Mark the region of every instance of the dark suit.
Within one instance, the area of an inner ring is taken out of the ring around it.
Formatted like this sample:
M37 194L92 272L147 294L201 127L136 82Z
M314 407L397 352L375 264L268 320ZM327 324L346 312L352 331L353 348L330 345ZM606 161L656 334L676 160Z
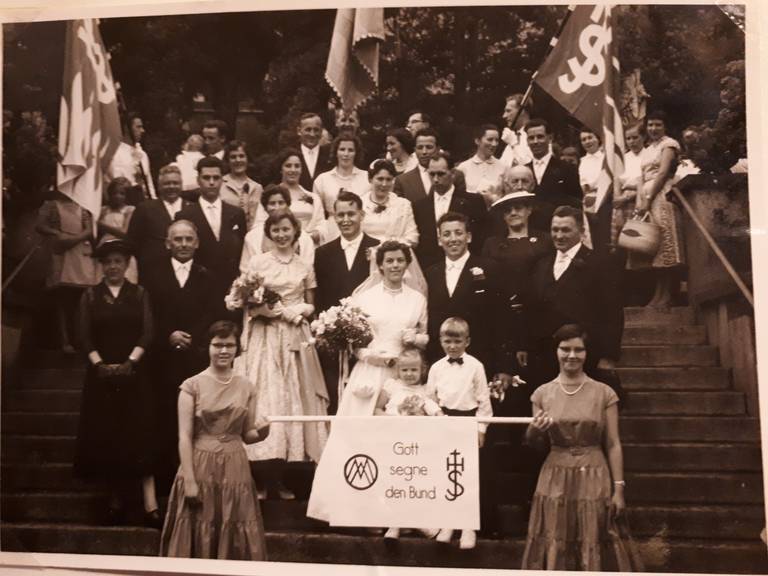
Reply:
M302 153L300 156L301 168L302 169L299 184L307 190L312 192L314 181L318 175L332 168L330 161L330 145L319 145L317 162L315 168L314 174L310 174L308 167ZM302 151L299 145L297 148L301 153Z
M359 248L352 265L351 269L347 269L346 258L341 246L341 237L318 248L315 253L315 262L314 266L317 283L315 298L316 311L321 312L339 304L340 300L351 295L355 288L361 284L368 276L370 271L370 264L366 256L368 248L378 245L379 241L364 233ZM329 397L329 414L335 414L338 403L338 390L337 385L339 376L338 365L338 358L320 350L320 357Z
M437 234L433 191L430 194L413 205L414 218L419 232L419 242L416 248L416 254L422 269L426 269L439 261L445 255L437 242ZM475 254L480 254L486 231L484 225L487 213L484 200L481 195L462 192L455 187L448 211L462 213L469 219L470 229L472 233L472 241L469 249Z
M529 220L529 225L532 229L549 232L551 225L552 214L559 205L568 205L581 208L583 194L580 186L577 168L553 156L549 160L546 169L534 191L536 195L533 212ZM534 173L533 162L526 165Z
M534 369L538 372L538 384L554 378L558 371L554 345L551 338L555 331L565 324L576 323L582 325L589 337L585 370L592 373L600 358L619 360L624 319L619 265L608 257L598 256L583 245L559 279L554 279L553 270L556 254L554 250L535 263L524 301L524 312L525 336L530 360L535 363Z
M217 240L204 214L199 202L195 202L181 210L176 216L176 220L184 219L192 221L197 227L199 239L199 247L195 255L195 261L210 271L214 279L216 304L218 308L218 314L222 316L226 315L223 300L233 281L239 275L239 266L246 229L246 220L243 210L223 202L221 208L221 217L220 238Z
M203 370L208 362L206 333L214 318L214 280L209 271L193 261L188 278L183 288L179 286L169 255L164 260L154 264L151 274L147 276L145 285L148 291L154 319L155 335L150 351L155 405L157 416L158 474L163 492L167 492L178 464L177 403L179 385L187 378ZM192 337L192 347L185 350L174 349L169 342L170 335L177 330L187 332Z
M419 166L396 177L394 188L394 192L400 196L406 198L414 204L428 196L429 190L425 189L420 173ZM454 176L454 187L461 192L466 192L466 184L463 172L453 169L452 172Z
M168 257L166 245L167 230L172 221L163 201L159 198L143 202L137 206L132 216L127 233L127 238L134 246L139 272L140 282L143 286L152 272L154 264L162 261ZM189 205L182 200L182 209Z

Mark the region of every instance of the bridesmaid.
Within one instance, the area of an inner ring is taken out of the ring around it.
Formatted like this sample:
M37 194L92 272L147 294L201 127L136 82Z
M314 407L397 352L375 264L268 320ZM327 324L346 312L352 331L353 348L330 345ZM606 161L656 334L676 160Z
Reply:
M314 242L318 243L321 239L325 216L321 199L319 195L302 187L299 182L302 170L300 152L292 147L281 150L278 156L278 164L280 172L280 183L289 190L291 210L301 224L301 229L312 237Z

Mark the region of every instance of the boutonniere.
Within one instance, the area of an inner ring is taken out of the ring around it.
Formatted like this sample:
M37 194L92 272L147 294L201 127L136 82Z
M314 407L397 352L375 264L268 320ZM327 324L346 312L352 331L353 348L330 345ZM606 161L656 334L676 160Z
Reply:
M239 229L239 225L238 224L234 224L234 226L232 228L233 231L235 231Z
M534 243L538 241L539 240L535 237L530 237L529 240L529 242Z
M473 267L469 270L474 280L481 280L485 279L485 275L484 270L480 267Z
M314 200L311 195L306 194L304 194L298 199L311 205L315 204L314 203Z

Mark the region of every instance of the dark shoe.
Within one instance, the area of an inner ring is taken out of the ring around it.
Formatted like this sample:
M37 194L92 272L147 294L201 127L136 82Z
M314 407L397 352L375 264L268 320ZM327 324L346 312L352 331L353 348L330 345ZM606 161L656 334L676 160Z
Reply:
M144 512L144 525L148 527L157 529L161 530L163 526L163 519L158 509L148 512Z

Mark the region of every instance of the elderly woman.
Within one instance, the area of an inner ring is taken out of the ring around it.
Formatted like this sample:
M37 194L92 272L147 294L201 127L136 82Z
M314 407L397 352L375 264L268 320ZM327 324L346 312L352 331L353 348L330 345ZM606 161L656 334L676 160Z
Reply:
M322 235L321 231L325 217L321 199L318 195L303 188L299 182L302 170L300 152L293 148L285 148L278 155L278 164L280 172L280 183L289 191L293 213L301 224L301 229L312 237L315 243L319 242Z
M579 325L571 324L560 328L553 337L560 369L557 378L539 387L531 396L534 418L526 432L526 439L531 444L543 447L549 446L549 453L540 472L530 514L527 540L522 563L522 569L539 570L629 571L643 568L634 565L616 526L616 520L625 512L623 458L618 425L618 397L610 387L587 376L584 372L587 336Z
M357 158L363 154L362 144L359 138L348 132L344 131L331 142L331 161L335 164L332 169L319 175L314 182L313 191L321 198L326 215L332 216L334 210L333 206L336 198L341 189L353 192L362 197L369 190L368 174L354 164Z
M406 128L395 128L388 131L386 137L386 150L389 158L394 165L398 175L404 173L417 167L418 162L413 154L415 147L413 135Z
M108 240L99 245L95 253L102 266L104 278L98 285L88 288L81 297L79 326L84 350L87 355L87 370L83 390L75 459L75 475L86 480L100 480L106 483L110 492L107 522L119 525L124 519L124 500L142 484L145 523L158 529L161 525L153 475L154 454L151 430L147 423L152 421L150 390L145 372L144 353L152 339L152 320L148 295L143 288L126 280L125 275L131 254L129 247L123 240Z
M248 157L245 143L239 140L232 140L225 146L224 157L229 172L223 176L220 194L222 201L241 209L245 212L247 227L249 231L263 222L267 216L260 202L263 189L259 183L251 179L247 174L248 162Z
M671 305L673 281L677 270L684 262L684 257L679 218L676 206L665 197L672 187L676 163L680 148L678 142L666 135L666 117L661 111L649 113L646 118L647 145L641 156L642 183L637 195L636 208L641 213L649 212L652 221L661 226L661 241L658 251L651 259L632 253L629 259L629 267L635 269L651 268L656 274L656 285L654 294L647 306L656 307L665 307Z

